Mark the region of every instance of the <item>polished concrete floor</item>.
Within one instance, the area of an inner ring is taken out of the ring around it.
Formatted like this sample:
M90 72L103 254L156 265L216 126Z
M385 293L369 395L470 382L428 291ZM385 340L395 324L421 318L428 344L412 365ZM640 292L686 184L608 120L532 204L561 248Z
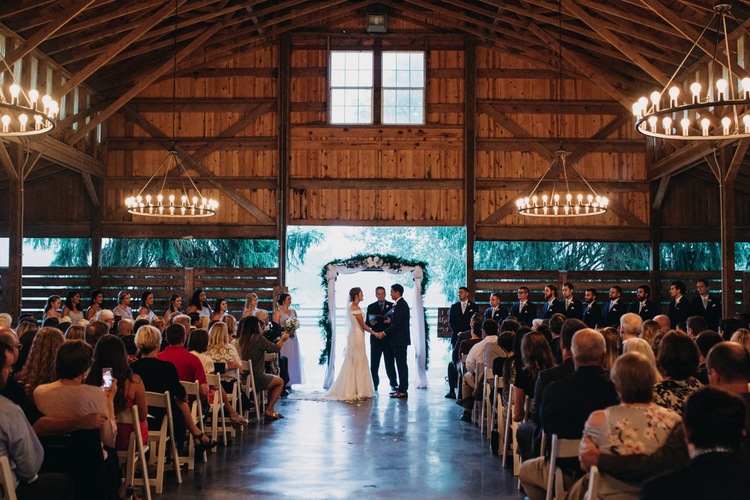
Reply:
M461 411L455 402L444 398L445 386L438 378L429 389L413 389L406 400L390 399L385 386L374 399L358 403L314 401L321 393L298 391L276 406L287 418L266 425L253 423L229 446L209 455L207 463L197 465L195 471L184 474L184 483L178 486L173 477L169 479L162 498L386 498L466 498L487 497L520 499L515 478L500 466L500 459L490 453L489 443L474 425L459 421Z

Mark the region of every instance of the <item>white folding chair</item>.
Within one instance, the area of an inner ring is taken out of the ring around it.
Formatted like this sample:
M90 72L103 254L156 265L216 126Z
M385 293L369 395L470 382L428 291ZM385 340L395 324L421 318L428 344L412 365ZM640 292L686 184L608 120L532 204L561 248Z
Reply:
M15 481L11 469L9 460L7 456L0 456L0 486L2 486L2 499L7 500L17 500L15 489Z
M480 435L482 432L482 415L483 401L475 398L472 410L472 422L475 424L479 424L480 428ZM484 372L484 364L479 362L478 362L476 366L476 370L474 374L475 383L475 387L478 387L484 381L480 381L481 376L483 376Z
M503 447L502 460L503 464L507 463L507 456L509 449L512 454L515 454L515 433L512 426L513 420L513 407L514 405L513 400L515 389L514 385L510 384L508 391L508 403L505 409L505 417L503 437ZM514 475L518 475L516 470L514 465Z
M252 397L252 400L254 404L255 412L257 421L260 422L260 413L261 411L258 393L253 373L253 367L252 360L242 360L242 371L248 373L245 381L242 387L244 393L248 400ZM248 417L249 417L250 408L245 410Z
M165 412L159 430L149 430L148 441L151 451L149 465L156 468L154 480L156 494L161 494L163 490L164 474L167 464L167 455L172 459L172 467L176 474L178 484L182 483L181 467L173 465L180 463L177 447L171 403L171 396L169 392L161 393L150 392L146 391L146 402L150 408L162 408Z
M219 374L206 374L206 378L209 391L213 389L213 400L208 400L209 408L209 413L211 421L210 435L212 440L219 440L219 426L221 426L221 432L224 446L227 446L227 433L226 429L227 425L224 409L224 404L221 392L221 379ZM217 448L215 446L211 451L216 452Z
M558 458L577 458L580 445L580 439L562 439L553 433L549 465L549 471L547 483L546 500L559 499L563 499L565 495L565 490L562 471L556 464Z
M192 382L180 381L185 389L191 405L191 415L196 425L198 426L202 433L205 432L203 420L203 414L200 391L200 385L198 381ZM179 464L186 463L189 470L195 469L195 445L192 435L189 440L189 447L187 457L179 456ZM200 458L204 462L207 460L205 451Z
M492 391L493 397L492 407L493 429L491 430L497 429L500 440L498 450L503 450L505 422L505 408L504 408L501 395L504 384L502 376L494 375L494 386Z
M137 405L133 405L132 407L121 412L117 416L117 422L123 424L131 424L132 430L127 451L117 451L120 464L125 464L125 477L125 485L142 486L147 500L151 499L150 483L148 473L148 465L146 459L146 453L149 449L148 445L144 445L139 419L138 409ZM142 473L142 478L135 479L135 468L139 462Z
M589 483L587 492L587 496L588 500L598 500L598 493L601 476L596 465L591 466L589 473Z
M480 422L480 434L483 434L483 428L486 423L487 436L490 440L493 420L492 409L492 390L494 383L494 376L492 368L484 366L483 397L483 401Z
M239 369L232 369L221 375L221 380L223 381L232 382L232 390L227 392L227 396L228 404L240 415L244 415L242 404L242 400L240 386L240 376ZM231 423L231 418L229 424L225 425L225 431L230 437L234 438L236 434L234 426ZM244 431L244 425L240 425L240 430Z

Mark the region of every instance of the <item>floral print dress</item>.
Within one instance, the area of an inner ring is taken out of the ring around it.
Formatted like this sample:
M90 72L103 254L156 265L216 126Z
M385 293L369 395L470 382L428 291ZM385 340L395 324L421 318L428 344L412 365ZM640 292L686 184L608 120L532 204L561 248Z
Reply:
M652 403L648 405L630 405L624 404L607 408L603 412L605 416L603 424L594 427L587 422L584 431L600 449L603 454L619 455L652 454L664 444L673 427L681 422L681 417L673 411ZM638 497L639 485L618 480L610 476L602 475L599 497L609 499L632 499Z
M655 385L654 391L655 395L654 402L661 407L673 410L681 417L683 413L683 407L689 396L702 387L701 381L691 376L684 380L665 380Z

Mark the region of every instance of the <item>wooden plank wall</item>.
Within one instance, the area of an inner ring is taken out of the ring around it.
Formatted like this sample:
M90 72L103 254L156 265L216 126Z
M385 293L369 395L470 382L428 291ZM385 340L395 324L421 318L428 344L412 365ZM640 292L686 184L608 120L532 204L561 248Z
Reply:
M246 295L252 291L259 296L259 307L273 311L274 289L279 286L277 268L244 268L240 274L237 269L193 268L130 268L106 267L101 269L101 283L95 284L92 278L92 269L87 267L23 267L22 311L34 313L39 319L48 296L59 295L64 299L69 290L80 290L84 307L88 307L91 290L96 287L104 292L104 307L111 309L117 305L117 294L122 290L130 291L132 300L131 307L137 307L142 293L150 289L154 295L154 311L160 315L167 309L169 299L172 293L180 293L185 309L194 289L204 288L211 308L217 298L225 298L228 302L230 312L239 318L243 310ZM7 268L0 268L0 288L7 273ZM10 309L0 294L0 310L5 311Z
M216 199L221 207L216 217L184 224L175 224L171 221L129 215L121 208L124 198L138 191L164 160L172 138L172 78L165 78L149 87L127 106L127 111L113 116L109 121L109 146L107 177L104 181L103 235L115 237L124 235L145 224L170 222L163 237L178 237L182 234L213 237L251 237L274 238L278 208L277 198L278 154L277 71L278 47L266 45L238 55L228 62L222 62L197 72L179 76L176 81L177 112L174 131L176 145L195 161L202 169L196 169L189 159L183 162L204 196ZM248 210L247 204L254 206L258 213ZM173 185L179 188L180 182L175 181Z
M341 35L294 37L292 43L292 91L290 184L290 223L295 224L334 224L463 225L463 108L464 38L460 36L399 36L398 20L394 35L381 38L383 50L425 50L427 70L426 95L426 124L411 126L335 126L327 124L329 50L363 50L372 47L372 38ZM414 26L399 26L403 29L415 30Z

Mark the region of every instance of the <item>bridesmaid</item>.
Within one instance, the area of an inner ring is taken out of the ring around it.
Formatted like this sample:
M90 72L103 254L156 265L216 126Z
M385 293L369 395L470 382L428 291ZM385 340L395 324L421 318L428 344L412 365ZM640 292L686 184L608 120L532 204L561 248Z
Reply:
M302 359L297 334L289 337L289 340L282 345L281 354L288 358L289 386L296 384L304 384L304 375L302 363ZM274 313L273 317L273 321L283 327L285 323L288 319L297 317L296 311L290 307L292 300L290 295L286 293L281 293L278 298L277 303L279 307Z
M93 321L97 313L103 309L102 305L103 301L103 291L94 289L91 293L91 297L89 306L86 311L86 319L89 321Z
M43 315L43 320L50 318L54 318L61 319L60 309L62 305L62 301L60 296L56 295L51 295L48 299L45 305Z
M173 294L170 298L169 305L169 309L165 312L164 317L164 321L169 324L169 319L171 315L176 314L182 314L181 308L182 302L181 296L177 294Z
M62 316L66 316L70 318L72 324L77 324L80 320L84 319L84 313L81 304L81 296L79 291L73 290L68 292L63 309Z
M113 311L113 315L132 320L133 320L132 308L130 307L131 299L131 294L126 291L120 291L118 294L118 304Z
M243 313L242 318L249 316L255 316L255 314L258 310L257 306L259 299L256 293L252 293L247 294Z
M138 316L148 316L149 322L154 318L154 313L152 309L154 299L152 291L148 290L142 293L140 304L140 307L138 312Z

